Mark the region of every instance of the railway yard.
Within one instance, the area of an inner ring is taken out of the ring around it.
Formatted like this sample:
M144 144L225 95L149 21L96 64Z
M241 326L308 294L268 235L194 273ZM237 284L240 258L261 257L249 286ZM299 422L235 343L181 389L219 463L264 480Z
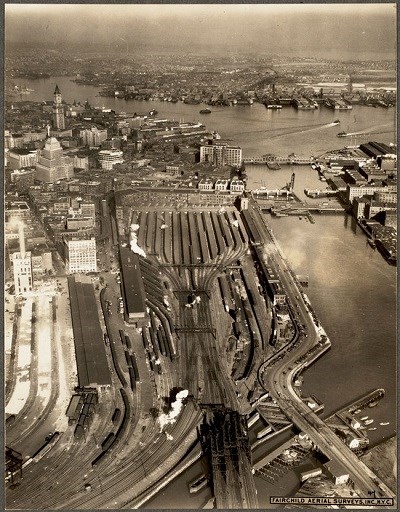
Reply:
M339 458L341 448L326 446L333 435L322 421L311 429L311 419L300 421L298 417L311 411L298 386L287 399L294 380L302 370L329 347L329 342L296 280L274 252L265 248L266 241L273 243L254 206L240 213L234 206L204 207L200 211L179 205L156 210L157 189L150 195L116 197L116 211L104 206L101 220L104 239L102 258L107 269L98 276L86 279L87 287L91 287L98 307L90 310L100 324L91 351L102 350L110 376L108 384L95 387L89 379L84 386L77 387L80 375L72 360L71 321L67 279L61 276L62 289L37 306L51 343L51 362L40 357L46 350L44 338L36 340L35 333L25 333L15 351L16 378L9 378L6 399L10 409L7 444L22 455L22 479L16 471L7 485L6 506L13 509L80 509L137 508L185 467L200 456L199 441L208 464L207 477L217 508L258 508L258 502L252 469L254 465L249 437L254 412L260 415L266 438L278 435L294 425L305 431L309 428L313 446L328 455ZM17 388L25 385L22 372L30 372L30 391L26 402L18 409ZM371 481L378 487L372 475L361 468L359 478L351 477L361 491ZM125 264L136 270L135 298L130 297ZM35 340L34 359L25 361L28 339ZM32 300L23 305L23 315L32 315ZM24 429L18 421L22 410L29 423ZM40 388L51 388L51 394L41 400ZM28 434L36 440L35 449L26 442ZM353 473L357 471L355 456L351 460ZM327 441L321 444L320 437L323 429ZM86 310L81 301L80 314L84 317ZM59 420L51 405L63 419ZM94 364L86 354L89 366Z

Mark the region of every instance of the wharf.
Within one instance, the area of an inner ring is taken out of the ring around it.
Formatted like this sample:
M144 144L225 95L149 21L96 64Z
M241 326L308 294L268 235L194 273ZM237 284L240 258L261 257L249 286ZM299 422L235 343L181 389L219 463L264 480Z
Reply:
M269 164L298 165L309 165L315 161L314 156L306 157L300 157L295 155L283 156L268 155L259 157L255 156L250 156L243 159L243 164L258 165L267 165L269 168Z
M334 419L334 416L338 414L342 414L346 412L353 414L356 410L365 408L366 406L371 407L374 406L369 404L375 404L384 397L385 391L383 388L377 388L364 395L348 404L341 409L334 413L326 419L328 421Z
M305 216L312 214L345 214L345 209L339 202L331 201L327 204L320 203L318 204L312 205L302 202L298 202L295 200L291 202L281 200L279 201L269 198L262 199L258 197L252 196L256 204L261 211L270 211L273 215L280 216L288 216L290 215Z

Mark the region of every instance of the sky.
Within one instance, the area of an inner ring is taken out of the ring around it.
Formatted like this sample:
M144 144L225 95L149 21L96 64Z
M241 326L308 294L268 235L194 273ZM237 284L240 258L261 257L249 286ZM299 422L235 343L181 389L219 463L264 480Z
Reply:
M107 46L127 45L130 51L139 50L164 50L214 52L227 51L274 53L293 53L319 56L382 54L394 59L396 52L396 12L394 3L344 4L194 4L190 5L134 4L63 4L5 4L5 27L6 45L12 43L54 48L78 46L92 48Z

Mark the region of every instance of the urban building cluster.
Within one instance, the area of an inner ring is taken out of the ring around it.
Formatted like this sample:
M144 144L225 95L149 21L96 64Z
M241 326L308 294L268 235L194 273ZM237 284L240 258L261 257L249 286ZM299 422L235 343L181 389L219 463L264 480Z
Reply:
M348 103L359 103L367 105L385 107L396 103L396 67L394 61L369 61L353 62L324 59L258 55L235 56L191 55L174 55L158 54L135 56L134 60L117 53L111 59L105 57L103 53L82 53L71 60L61 52L46 52L46 63L36 55L19 55L6 59L6 72L10 80L7 86L7 94L14 98L25 99L29 92L18 84L18 77L44 77L48 68L52 69L52 76L75 76L76 83L103 87L101 95L118 98L176 102L181 101L193 104L205 103L211 105L250 104L254 101L265 102L271 95L281 99L319 98L322 90L324 95L342 96Z
M325 175L332 188L339 191L343 200L369 237L371 245L380 249L384 256L391 262L395 263L397 259L397 160L396 149L380 142L371 141L351 150L351 155L337 155L333 158L328 160L328 167L325 171Z
M43 118L39 124L22 122L19 114L38 111L38 105L28 102L8 110L5 134L6 238L8 254L8 270L14 274L14 286L16 295L32 290L39 278L52 273L56 250L61 255L68 273L93 273L99 270L98 246L101 241L101 227L98 219L101 199L111 192L133 187L145 187L152 183L164 184L170 190L176 188L222 195L208 201L223 204L232 202L222 197L241 195L245 189L245 180L241 178L242 149L228 141L222 141L217 133L209 133L201 123L188 123L156 118L154 112L144 115L118 115L109 109L94 109L88 103L67 105L63 102L60 88L56 86L52 105L47 102L39 105ZM34 224L40 235L28 239L22 233ZM39 237L43 247L36 243Z

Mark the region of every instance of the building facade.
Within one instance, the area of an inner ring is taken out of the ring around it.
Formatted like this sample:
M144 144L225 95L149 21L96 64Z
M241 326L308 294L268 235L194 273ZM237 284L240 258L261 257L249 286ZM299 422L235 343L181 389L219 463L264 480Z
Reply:
M107 138L107 129L100 130L94 126L90 129L80 130L80 137L83 145L91 147L97 147L101 145Z
M11 150L7 154L7 161L8 165L12 170L16 170L20 169L24 167L31 167L36 165L38 157L38 153L36 150L32 150L20 149L16 148Z
M14 283L15 291L15 295L20 295L24 293L28 292L32 290L32 261L31 254L29 251L24 253L19 252L15 252L12 257L13 267Z
M64 240L66 247L66 259L69 273L78 273L97 272L97 261L96 242L94 237L90 239L68 239Z
M115 164L119 163L123 163L123 155L122 151L116 150L101 150L99 153L99 159L101 168L107 170L111 170Z
M229 165L239 167L242 161L242 149L237 146L231 146L228 142L224 142L219 140L213 140L212 144L206 145L200 147L200 162L208 162L220 166Z

